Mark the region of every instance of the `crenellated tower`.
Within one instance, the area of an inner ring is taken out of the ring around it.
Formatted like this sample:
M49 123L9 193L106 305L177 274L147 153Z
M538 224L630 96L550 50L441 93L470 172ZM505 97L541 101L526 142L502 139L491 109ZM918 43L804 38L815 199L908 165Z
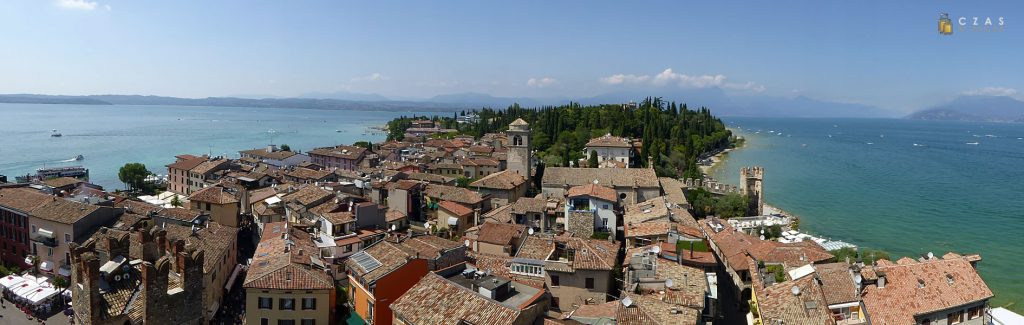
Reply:
M764 198L763 189L763 185L764 171L763 167L755 166L741 168L740 179L740 194L746 195L749 199L748 214L758 216L763 215Z

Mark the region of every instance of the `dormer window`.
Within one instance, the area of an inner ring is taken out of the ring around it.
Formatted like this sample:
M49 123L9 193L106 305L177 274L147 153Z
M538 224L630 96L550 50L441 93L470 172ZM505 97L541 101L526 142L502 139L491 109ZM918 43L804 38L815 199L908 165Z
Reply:
M946 274L947 283L950 285L953 285L955 281L954 277L950 274Z
M925 288L925 282L924 280L919 278L918 280L918 284L919 288Z

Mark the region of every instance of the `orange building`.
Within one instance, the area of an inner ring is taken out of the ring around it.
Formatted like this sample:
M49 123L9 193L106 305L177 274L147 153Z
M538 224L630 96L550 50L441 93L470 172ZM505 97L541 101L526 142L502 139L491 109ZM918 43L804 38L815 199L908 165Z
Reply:
M350 301L356 314L369 324L382 325L391 325L393 319L390 305L412 287L424 276L428 273L428 263L425 258L421 258L416 251L404 245L385 240L377 243L349 257L345 264L348 271Z

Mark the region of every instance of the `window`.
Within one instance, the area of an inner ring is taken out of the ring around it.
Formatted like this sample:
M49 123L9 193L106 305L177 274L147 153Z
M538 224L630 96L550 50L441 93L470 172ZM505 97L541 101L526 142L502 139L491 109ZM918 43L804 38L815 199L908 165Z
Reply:
M316 309L316 298L302 298L302 309L305 310L311 310Z
M947 316L947 324L951 325L956 324L963 322L963 314L961 311L957 311L952 313Z
M260 321L260 325L269 325L269 319L267 318L261 318Z
M278 320L277 324L280 325L293 325L295 324L295 320Z
M373 319L374 309L374 305L372 301L368 301L368 317L367 317L370 323L371 322L372 324Z
M980 317L982 313L983 306L977 306L979 307L974 307L969 309L968 312L968 319L974 319Z
M315 325L315 319L302 319L301 321L301 325Z
M610 207L606 204L602 204L602 209L606 209L606 210Z
M551 286L559 286L559 277L555 275L552 275L551 278Z
M282 310L294 310L294 298L283 298L279 299L279 309Z
M71 235L66 233L64 234L65 242L68 243L72 242Z
M258 308L261 309L272 309L272 304L273 298L263 297L259 297L258 304Z
M585 287L588 289L594 289L594 278L591 278L589 277L585 279Z
M48 255L46 256L52 256L53 254L53 249L52 247L48 247L47 252L48 250Z

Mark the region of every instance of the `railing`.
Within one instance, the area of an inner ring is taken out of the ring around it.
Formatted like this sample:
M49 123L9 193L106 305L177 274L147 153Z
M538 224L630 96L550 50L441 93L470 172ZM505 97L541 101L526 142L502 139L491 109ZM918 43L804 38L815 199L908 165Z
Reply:
M57 247L56 238L43 235L42 235L38 233L33 233L31 237L31 240L42 244L49 247Z

